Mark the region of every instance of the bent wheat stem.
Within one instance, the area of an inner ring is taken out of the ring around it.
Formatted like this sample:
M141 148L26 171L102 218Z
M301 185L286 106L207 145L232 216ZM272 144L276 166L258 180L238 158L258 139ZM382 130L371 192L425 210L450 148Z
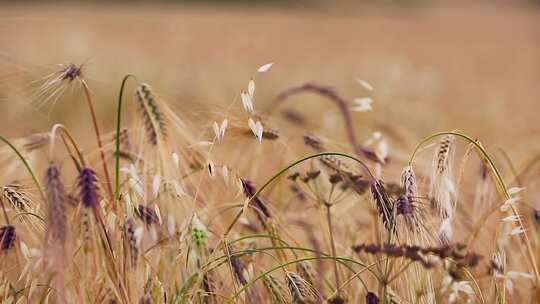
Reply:
M103 168L107 187L107 191L111 200L113 199L113 195L111 183L107 166L101 138L101 134L98 126L97 119L90 92L89 88L85 81L82 81L84 91L86 99L89 109L92 122L96 136L97 141ZM113 201L113 208L115 208L115 205Z
M274 102L274 107L285 101L289 97L304 92L312 92L321 96L325 97L330 101L334 102L338 107L342 115L344 121L348 139L355 153L359 157L362 155L371 160L378 162L381 161L373 157L373 152L358 142L357 136L355 130L351 113L349 109L348 102L336 92L333 88L311 83L306 83L306 84L296 87L289 88L278 95Z
M336 249L334 237L333 232L333 228L331 214L331 204L325 204L326 210L326 217L331 247L331 251L333 256L336 256ZM340 293L340 288L341 284L338 265L336 261L334 261L334 273L336 284L336 292L338 296Z
M474 139L469 136L458 131L450 131L446 132L441 132L433 134L425 138L417 145L412 154L409 161L409 165L411 165L419 149L426 143L439 136L454 135L463 139L472 144L480 157L488 166L496 182L501 195L507 200L511 198L510 194L508 192L508 187L499 170L490 156L477 139ZM523 222L514 205L510 205L513 215L517 217L519 227L523 230L522 237L527 249L528 256L535 275L535 280L536 286L540 286L540 274L537 266L536 257L533 251L531 243L526 230L525 229Z
M55 135L57 130L61 131L61 138L63 142L66 149L70 155L75 161L75 157L72 155L72 151L67 143L66 138L70 142L72 147L74 148L78 158L79 163L75 163L78 171L80 171L82 167L86 165L84 158L79 148L74 139L63 124L55 124L52 128L51 133L51 137L50 154L52 155L54 148L54 141Z

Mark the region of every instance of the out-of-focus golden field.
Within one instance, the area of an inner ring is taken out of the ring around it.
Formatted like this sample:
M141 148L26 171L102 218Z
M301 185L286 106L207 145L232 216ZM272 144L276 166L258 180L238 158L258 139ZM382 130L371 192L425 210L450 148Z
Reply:
M540 6L532 2L484 2L338 3L222 3L187 4L134 2L78 4L0 3L0 131L4 144L0 149L2 208L0 215L0 303L540 303L540 203L539 199L540 109ZM117 126L119 92L123 93L122 123Z
M512 146L518 150L532 148L539 131L535 126L534 106L540 95L537 85L540 78L540 20L537 6L516 7L501 3L496 5L393 7L375 9L355 6L333 10L310 8L300 8L203 6L166 6L162 8L140 4L105 7L71 7L67 5L46 6L37 4L13 6L3 5L1 14L2 64L7 66L7 72L32 71L37 67L68 62L87 63L87 74L99 98L105 100L97 105L104 109L113 104L119 79L126 73L133 73L160 88L170 101L183 107L195 105L196 113L206 114L217 103L223 105L229 103L256 67L268 61L276 62L275 70L262 79L259 103L265 106L281 89L309 81L314 81L334 86L344 95L352 98L364 94L354 80L358 76L374 85L378 111L357 119L396 124L417 138L436 130L457 128L472 132L491 144ZM313 102L313 118L335 114ZM19 111L8 118L22 124ZM11 110L17 103L10 99L6 103ZM46 127L49 122L43 117L38 120ZM403 117L403 108L408 109L407 118ZM112 116L101 120L112 122Z

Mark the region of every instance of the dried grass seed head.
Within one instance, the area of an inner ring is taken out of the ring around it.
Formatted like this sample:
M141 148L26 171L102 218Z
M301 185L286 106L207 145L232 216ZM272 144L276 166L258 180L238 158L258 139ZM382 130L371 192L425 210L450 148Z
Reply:
M2 193L4 197L16 210L24 212L30 210L32 205L30 198L23 190L21 185L16 183L12 183L2 187Z
M456 187L452 171L452 159L455 139L454 135L447 135L442 138L437 151L434 157L433 172L431 179L430 191L429 196L433 198L434 206L438 211L441 219L444 220L453 217L455 207L456 207L457 196Z
M74 84L79 86L85 83L82 70L83 66L82 64L78 66L72 63L66 65L62 64L58 66L61 67L56 71L44 77L33 99L36 101L38 105L45 105L51 102L53 106L64 93L70 87Z
M437 152L437 173L441 174L448 169L449 163L449 159L453 151L455 138L454 135L445 135L441 140Z
M70 82L74 81L74 80L82 77L82 65L78 66L74 64L69 64L60 72L61 78L61 80L64 80Z

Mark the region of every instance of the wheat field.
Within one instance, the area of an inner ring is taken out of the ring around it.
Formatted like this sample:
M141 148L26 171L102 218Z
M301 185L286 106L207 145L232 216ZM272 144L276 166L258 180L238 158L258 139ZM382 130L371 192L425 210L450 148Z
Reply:
M538 126L540 66L540 7L535 2L411 2L403 3L299 1L226 4L212 1L199 4L132 2L108 3L0 3L0 143L0 303L540 303L540 182L540 130Z

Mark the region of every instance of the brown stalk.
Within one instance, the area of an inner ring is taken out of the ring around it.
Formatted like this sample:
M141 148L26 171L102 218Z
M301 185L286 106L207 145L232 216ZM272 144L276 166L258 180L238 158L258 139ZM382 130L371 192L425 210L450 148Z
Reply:
M325 203L327 224L328 225L330 241L331 245L332 256L337 256L336 253L335 243L333 233L333 229L331 217L331 207L332 205L328 203ZM340 287L341 285L337 260L334 260L334 271L336 283L336 293L339 297L340 293Z
M56 130L60 130L60 137L62 141L64 146L74 163L76 167L77 171L80 171L86 164L83 156L79 148L74 139L69 132L65 126L61 124L55 124L52 129L51 134L51 139L50 152L51 156L54 146L53 142L55 137ZM76 154L75 156L68 143L68 141L75 150Z
M96 135L98 146L100 151L100 155L102 162L105 177L106 181L107 189L111 202L113 202L113 210L115 207L113 198L113 194L111 182L108 171L105 159L101 137L94 108L90 92L88 87L85 81L82 81L87 103L89 108L93 125Z
M381 162L372 151L358 142L356 133L354 128L351 114L348 105L349 103L343 98L331 87L312 83L306 83L304 85L293 87L281 92L274 101L273 106L274 108L286 100L290 96L305 92L312 92L321 96L325 97L337 105L342 115L345 125L348 139L355 153L358 157L363 156L375 162Z

